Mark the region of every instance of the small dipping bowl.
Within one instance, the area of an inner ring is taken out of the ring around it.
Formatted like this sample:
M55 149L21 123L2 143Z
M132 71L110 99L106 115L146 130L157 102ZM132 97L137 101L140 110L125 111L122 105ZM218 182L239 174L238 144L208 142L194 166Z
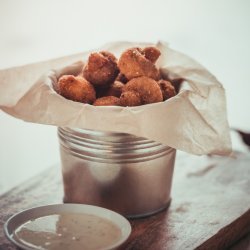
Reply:
M58 228L61 227L63 232L65 227L71 234L74 228L72 223L64 216L68 214L73 214L79 217L83 215L90 216L97 218L101 221L103 220L107 222L112 224L119 232L119 237L116 237L108 246L106 245L105 247L99 246L98 249L115 249L127 240L131 232L131 228L130 224L124 217L117 213L107 209L95 206L79 204L56 204L54 205L50 205L32 208L21 212L16 214L9 218L7 222L4 225L4 231L8 239L16 245L16 246L26 250L37 249L47 249L46 244L40 248L35 247L31 243L23 241L14 236L18 230L20 228L25 224L30 223L48 216L60 215L54 224L55 232L57 232ZM100 228L100 224L99 224L92 228L95 230L90 237L95 237L95 232L99 233L97 228ZM43 222L40 229L41 229L45 226L47 234L53 227L49 227ZM82 236L81 235L82 231L77 231L78 235ZM38 238L40 235L34 235L34 238ZM71 246L72 242L69 242L69 246ZM62 234L61 237L67 237ZM61 250L61 247L55 249ZM47 237L47 238L49 242L50 237ZM74 238L70 240L78 240ZM110 232L104 232L108 234ZM89 230L85 228L84 230Z
M128 218L133 218L142 217L154 214L168 207L170 203L170 197L176 150L172 148L151 140L125 133L105 132L81 129L64 128L60 127L58 131L64 189L64 203L76 203L89 204L104 207L117 212Z

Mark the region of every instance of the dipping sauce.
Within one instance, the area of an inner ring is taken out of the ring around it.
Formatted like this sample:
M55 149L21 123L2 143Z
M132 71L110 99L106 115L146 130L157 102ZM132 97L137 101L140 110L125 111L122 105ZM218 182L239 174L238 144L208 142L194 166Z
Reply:
M64 213L60 214L54 214L38 218L27 222L17 228L12 236L15 240L35 249L40 249L67 250L71 249L78 250L101 249L107 249L118 241L120 240L122 233L120 228L110 221L104 218L95 215L75 213Z

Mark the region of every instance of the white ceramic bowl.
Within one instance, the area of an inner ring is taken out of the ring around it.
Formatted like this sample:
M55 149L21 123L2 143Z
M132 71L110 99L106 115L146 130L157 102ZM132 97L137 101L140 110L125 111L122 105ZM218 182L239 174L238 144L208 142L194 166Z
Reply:
M80 204L56 204L54 205L49 205L32 208L18 213L9 218L4 225L4 231L8 239L16 245L22 249L29 250L34 249L29 246L21 243L13 238L13 234L17 228L28 221L33 220L37 218L53 214L62 213L75 213L93 215L106 219L115 224L121 231L121 237L111 245L107 248L102 249L114 249L116 248L126 241L129 236L131 232L131 228L130 224L126 218L117 213L107 209L100 207L90 205Z

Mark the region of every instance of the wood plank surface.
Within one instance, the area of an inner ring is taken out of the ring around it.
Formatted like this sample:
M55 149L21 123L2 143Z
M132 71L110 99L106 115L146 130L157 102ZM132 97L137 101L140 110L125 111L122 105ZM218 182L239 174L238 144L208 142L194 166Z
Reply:
M130 220L132 227L132 233L128 240L121 248L122 249L188 249L224 249L232 246L233 250L242 249L249 249L249 235L244 238L238 243L234 245L232 244L236 242L250 231L250 154L244 154L236 153L233 158L213 157L197 157L182 153L178 153L173 182L172 196L173 198L169 209L152 216L140 219ZM63 193L61 181L60 166L54 166L24 184L17 187L0 197L0 249L11 250L16 248L4 237L2 225L13 214L22 210L35 206L62 202L62 197Z

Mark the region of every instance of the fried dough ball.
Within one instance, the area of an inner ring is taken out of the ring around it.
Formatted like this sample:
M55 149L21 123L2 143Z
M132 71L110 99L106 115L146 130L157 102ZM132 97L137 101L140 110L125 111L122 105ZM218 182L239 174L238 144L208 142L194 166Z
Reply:
M142 106L144 104L154 103L163 101L163 98L161 90L157 82L154 80L148 77L143 76L141 77L134 78L127 83L123 89L123 93L127 92L128 91L132 91L138 93L140 97L141 102Z
M114 96L105 96L97 99L96 100L93 104L95 106L120 106L120 99Z
M117 66L117 60L114 55L109 52L105 51L102 51L102 52L90 54L88 61L86 65L83 70L83 75L88 81L97 86L110 84L114 81L117 76L119 72L119 70Z
M174 87L171 83L171 82L164 80L159 80L158 83L161 89L163 97L163 100L166 100L176 95L176 92Z
M111 52L107 51L100 51L99 53L103 55L103 56L107 58L114 63L118 64L117 63L117 59Z
M141 105L141 99L139 93L134 91L125 91L125 92L121 94L120 99L121 106L137 106Z
M121 73L124 74L127 79L130 80L133 78L142 76L146 76L153 79L158 80L160 79L160 73L159 71L154 64L154 63L145 57L145 56L142 49L138 48L131 48L122 53L122 54L118 62L118 66L120 70Z
M65 75L61 77L60 78L58 82L58 93L64 97L73 101L81 102L84 103L88 103L90 104L94 102L96 98L96 95L94 87L90 84L87 80L80 76L66 75Z
M122 82L118 81L114 81L116 82L112 83L105 93L105 96L114 96L119 98L120 97L124 86L125 86Z
M161 54L161 53L157 48L153 47L147 47L143 49L143 54L144 52L145 57L153 63L155 63Z
M108 86L99 86L95 88L96 90L96 94L97 98L103 97L106 96L114 96L119 98L122 92L123 87L125 86L122 82L118 81L115 81L115 82Z
M180 89L181 88L183 83L185 80L186 79L170 74L172 73L168 74L161 72L161 79L168 81L174 86L176 94L177 93L179 93Z
M116 79L114 80L119 81L123 83L127 83L128 81L128 80L125 76L124 74L120 73L119 73Z

